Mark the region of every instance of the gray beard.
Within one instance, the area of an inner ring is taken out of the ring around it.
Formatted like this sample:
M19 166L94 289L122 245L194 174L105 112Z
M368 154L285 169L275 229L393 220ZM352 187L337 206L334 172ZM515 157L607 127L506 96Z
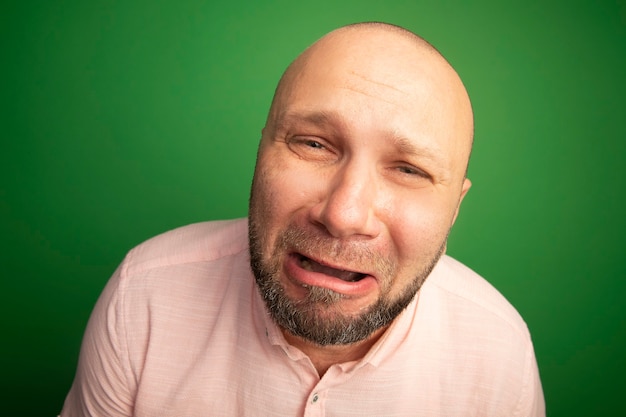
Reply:
M272 318L278 325L292 334L321 346L352 344L366 339L378 330L387 327L411 302L445 250L445 240L437 252L423 270L417 272L415 278L396 300L388 300L382 296L367 310L357 316L341 314L337 306L343 295L328 289L317 287L308 287L308 295L303 300L292 300L285 294L284 289L279 280L280 268L278 261L264 262L258 226L250 218L249 229L249 242L251 265L260 293ZM280 253L280 241L274 253Z

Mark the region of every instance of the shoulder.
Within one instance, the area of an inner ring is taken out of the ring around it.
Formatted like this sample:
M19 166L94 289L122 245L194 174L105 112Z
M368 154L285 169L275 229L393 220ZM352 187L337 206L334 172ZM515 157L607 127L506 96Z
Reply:
M222 352L231 339L238 337L241 333L252 334L254 329L248 317L254 288L247 256L247 219L197 223L172 230L147 240L130 251L103 291L92 313L84 338L77 379L65 407L83 407L84 398L110 410L117 410L127 407L129 416L136 405L135 399L147 392L155 398L172 398L171 393L186 384L188 371L197 365L196 359L205 355L209 346L217 345Z
M486 280L470 268L449 256L444 255L431 274L425 285L432 292L436 292L438 297L442 304L442 308L449 310L458 310L462 314L468 315L480 321L481 326L488 328L489 323L506 327L527 339L529 336L526 324L518 312L503 295Z
M136 274L151 269L198 262L208 262L237 254L247 249L247 219L241 219L212 221L193 224L174 229L156 236L144 242L131 250L128 254L123 264L124 274Z
M455 395L464 397L469 403L478 401L483 409L495 407L489 415L542 415L543 396L531 336L526 324L517 311L502 294L476 272L449 256L443 256L423 286L418 305L418 323L423 328L420 335L428 340L426 351L440 359L434 363L438 371L447 371L448 385L481 387L474 391L457 390ZM527 410L536 409L534 413Z

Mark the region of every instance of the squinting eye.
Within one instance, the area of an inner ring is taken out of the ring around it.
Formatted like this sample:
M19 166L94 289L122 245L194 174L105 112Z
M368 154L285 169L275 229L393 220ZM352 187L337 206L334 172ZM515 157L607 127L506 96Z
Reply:
M336 159L337 155L333 147L327 143L324 139L313 136L294 136L287 139L286 142L289 149L295 153L300 158L304 160L320 162L329 162Z
M402 173L411 174L416 174L417 172L417 170L404 166L402 166L398 168Z
M310 138L300 137L294 137L287 143L291 147L298 146L302 146L307 148L316 149L326 149L326 147L319 141Z
M401 173L409 175L414 176L425 178L431 178L429 177L431 176L422 170L411 166L407 166L405 165L403 166L399 166L398 169Z
M306 140L308 141L303 141L303 142L305 145L310 147L313 148L323 149L324 147L323 145L316 141L312 140Z

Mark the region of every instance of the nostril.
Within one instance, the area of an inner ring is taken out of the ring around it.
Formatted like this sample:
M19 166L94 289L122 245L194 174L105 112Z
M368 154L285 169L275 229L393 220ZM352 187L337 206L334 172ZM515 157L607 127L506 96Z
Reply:
M364 235L372 237L378 234L376 224L377 223L372 209L363 205L357 209L353 209L344 207L330 207L327 205L320 209L312 211L311 219L313 223L325 229L332 236L339 238L343 238L355 235Z

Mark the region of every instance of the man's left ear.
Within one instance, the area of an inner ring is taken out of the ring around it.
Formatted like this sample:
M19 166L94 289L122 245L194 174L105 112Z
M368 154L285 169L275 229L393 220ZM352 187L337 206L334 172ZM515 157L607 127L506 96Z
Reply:
M467 178L465 178L462 187L458 203L454 213L453 220L452 224L454 224L456 221L459 211L461 203L472 184L470 180Z

